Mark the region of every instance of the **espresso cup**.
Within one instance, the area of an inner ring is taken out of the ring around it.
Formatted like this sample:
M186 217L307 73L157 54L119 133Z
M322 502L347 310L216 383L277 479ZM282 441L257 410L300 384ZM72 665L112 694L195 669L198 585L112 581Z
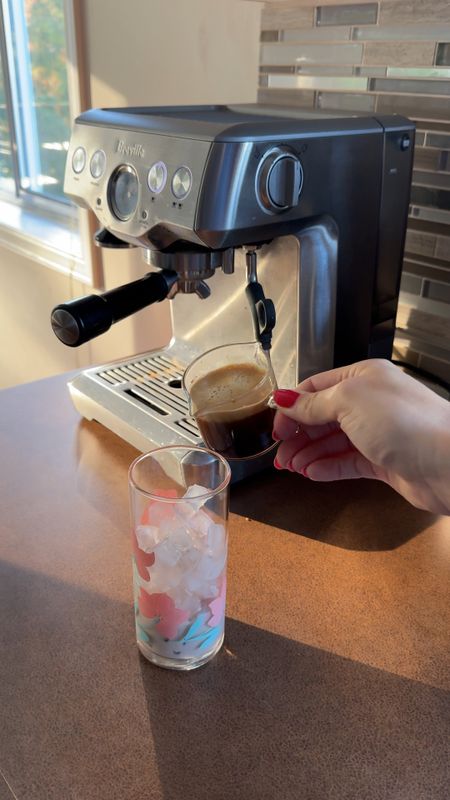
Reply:
M184 374L183 385L188 396L191 416L195 419L205 445L229 460L255 458L277 446L272 437L274 411L269 405L269 400L277 385L269 356L259 343L251 342L220 346L204 353L189 365Z

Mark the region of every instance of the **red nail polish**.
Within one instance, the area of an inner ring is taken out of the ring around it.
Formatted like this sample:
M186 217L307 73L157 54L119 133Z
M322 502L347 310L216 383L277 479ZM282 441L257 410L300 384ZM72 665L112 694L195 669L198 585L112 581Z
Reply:
M286 390L282 389L274 391L273 396L275 403L279 406L283 408L288 408L294 405L300 394L292 390Z
M282 467L278 461L277 458L275 458L274 463L275 468L281 471Z

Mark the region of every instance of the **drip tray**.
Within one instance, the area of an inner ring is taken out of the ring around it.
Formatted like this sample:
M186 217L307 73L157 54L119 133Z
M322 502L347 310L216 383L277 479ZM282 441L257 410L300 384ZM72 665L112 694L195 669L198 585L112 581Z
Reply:
M181 384L185 363L168 351L160 351L128 360L86 370L69 383L69 388L75 407L84 418L97 420L143 452L154 446L174 444L200 444L201 440L196 423L190 415L187 400Z

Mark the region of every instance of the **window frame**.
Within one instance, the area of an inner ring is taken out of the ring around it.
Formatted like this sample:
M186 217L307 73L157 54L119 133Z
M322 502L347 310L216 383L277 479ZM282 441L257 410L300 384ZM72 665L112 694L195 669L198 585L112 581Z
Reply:
M10 129L15 190L14 194L0 189L0 244L32 260L75 278L81 282L99 289L103 288L103 274L101 254L93 244L92 235L95 225L92 213L54 198L48 198L30 190L24 190L20 185L20 166L13 107L14 99L7 43L8 35L3 24L0 36L0 53L2 60L8 121ZM90 107L89 76L87 69L84 0L63 0L67 57L67 76L70 116L72 120L83 110ZM4 0L0 0L0 22L4 22Z

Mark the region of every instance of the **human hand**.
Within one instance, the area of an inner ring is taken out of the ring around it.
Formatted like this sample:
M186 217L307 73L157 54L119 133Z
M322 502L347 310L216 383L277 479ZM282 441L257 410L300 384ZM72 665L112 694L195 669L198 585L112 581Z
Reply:
M274 422L274 437L280 441L275 466L280 469L290 469L318 482L363 477L385 481L416 507L450 515L450 404L387 360L373 359L318 374L300 383L295 390L277 390L273 395L277 410Z

